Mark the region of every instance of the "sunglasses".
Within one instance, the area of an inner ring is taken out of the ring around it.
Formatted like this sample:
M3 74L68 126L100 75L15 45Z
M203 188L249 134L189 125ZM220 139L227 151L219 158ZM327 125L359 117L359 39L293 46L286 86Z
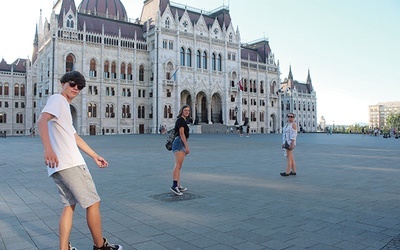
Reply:
M72 88L75 88L73 87L77 86L78 90L82 90L85 86L84 85L80 85L73 82L69 82L69 86Z
M288 115L287 117L289 118L293 118L295 116Z

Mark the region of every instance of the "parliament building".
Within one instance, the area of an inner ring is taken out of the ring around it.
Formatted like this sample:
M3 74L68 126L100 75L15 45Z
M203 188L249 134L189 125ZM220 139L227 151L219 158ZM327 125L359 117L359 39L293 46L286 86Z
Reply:
M201 132L201 127L221 124L226 127L242 125L250 126L251 133L271 133L280 131L287 108L281 87L279 63L272 52L268 39L263 38L249 43L242 43L239 28L235 28L227 5L208 12L165 0L144 0L140 18L130 19L121 0L82 0L78 7L73 0L59 0L54 3L50 17L43 17L40 11L33 46L33 53L31 59L18 59L10 64L2 60L0 64L0 132L10 135L26 135L36 126L36 122L49 96L61 90L60 78L66 72L74 70L81 72L86 77L86 86L70 105L74 125L79 135L159 133L159 127L173 128L180 107L188 103L191 108L191 121L194 132ZM301 105L316 112L316 104L295 99ZM305 127L311 131L316 122L302 118ZM296 98L303 96L303 88L295 87ZM306 117L315 115L309 109Z

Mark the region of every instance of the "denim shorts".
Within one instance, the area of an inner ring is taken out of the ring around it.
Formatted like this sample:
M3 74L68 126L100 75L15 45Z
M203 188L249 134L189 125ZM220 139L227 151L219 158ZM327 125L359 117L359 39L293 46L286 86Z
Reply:
M172 150L175 154L175 152L179 152L180 151L185 152L185 147L180 137L181 136L177 136L174 140L172 144Z
M70 206L79 203L83 209L87 208L101 200L97 192L94 182L90 173L86 165L78 166L59 171L53 174L52 177L58 189L62 201L65 206Z

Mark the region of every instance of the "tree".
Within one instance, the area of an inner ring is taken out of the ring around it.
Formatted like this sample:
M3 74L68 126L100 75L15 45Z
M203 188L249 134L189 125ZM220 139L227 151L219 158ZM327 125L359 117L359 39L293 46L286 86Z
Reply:
M390 113L387 118L386 121L387 126L390 128L395 128L397 132L398 131L400 126L400 113Z

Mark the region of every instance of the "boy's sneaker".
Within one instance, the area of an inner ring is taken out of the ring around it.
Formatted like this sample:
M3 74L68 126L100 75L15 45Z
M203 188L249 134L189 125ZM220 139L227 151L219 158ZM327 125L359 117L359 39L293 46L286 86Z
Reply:
M183 194L179 189L178 187L171 187L170 190L174 193L179 196L183 195Z
M93 246L93 250L121 250L123 249L122 246L114 244L112 244L108 243L107 239L105 238L103 238L104 240L103 246L100 248L95 247L97 246Z
M188 190L186 187L184 187L180 186L179 188L180 192L184 192Z
M68 244L69 250L77 250L77 248L76 247L72 247L71 242L68 242Z

